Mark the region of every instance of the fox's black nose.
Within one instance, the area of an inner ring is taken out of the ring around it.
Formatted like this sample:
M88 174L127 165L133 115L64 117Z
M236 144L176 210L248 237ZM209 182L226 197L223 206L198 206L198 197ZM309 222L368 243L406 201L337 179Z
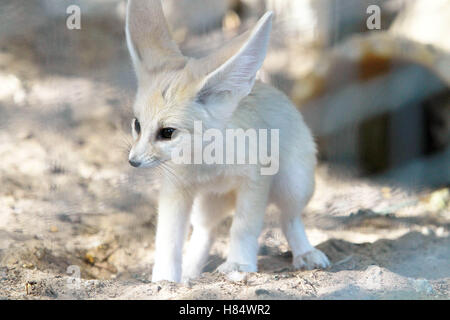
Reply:
M141 165L141 162L136 161L132 160L129 160L130 165L137 168L138 167Z

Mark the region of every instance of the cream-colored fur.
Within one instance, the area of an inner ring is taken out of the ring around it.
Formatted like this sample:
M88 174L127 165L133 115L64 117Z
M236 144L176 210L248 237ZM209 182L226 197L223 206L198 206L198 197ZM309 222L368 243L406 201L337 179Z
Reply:
M293 263L296 268L310 269L329 266L328 258L308 242L300 216L314 190L314 171L316 163L316 148L312 137L300 114L284 94L269 86L255 81L256 74L264 61L270 36L272 13L267 13L254 28L210 56L201 59L185 58L170 37L159 0L129 0L127 14L127 42L136 71L139 83L134 110L140 129L133 120L134 143L130 155L130 161L136 166L162 171L162 186L160 192L155 259L152 281L167 280L176 282L198 276L206 263L217 225L230 213L234 211L229 252L226 262L219 267L219 271L227 273L232 271L257 272L258 237L263 226L263 219L268 203L275 203L281 211L280 219L282 227L293 253ZM175 164L171 159L172 151L179 147L185 137L193 135L194 121L202 121L204 128L215 128L223 131L228 128L257 129L279 129L279 172L275 175L260 175L260 165L237 165ZM183 248L190 221L193 229L186 257L182 260ZM158 139L161 128L176 128L171 139Z

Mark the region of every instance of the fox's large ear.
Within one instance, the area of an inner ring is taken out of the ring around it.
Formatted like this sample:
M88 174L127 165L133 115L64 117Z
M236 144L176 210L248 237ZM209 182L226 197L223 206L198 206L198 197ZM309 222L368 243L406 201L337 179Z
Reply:
M127 8L126 25L126 31L127 45L135 68L138 73L142 70L146 70L151 73L157 72L163 69L168 69L172 66L175 67L185 63L186 59L181 53L178 47L171 37L165 17L163 12L162 5L160 0L129 0Z
M272 23L273 12L267 12L260 20L253 30L248 31L221 49L207 57L195 61L196 69L202 72L204 79L201 83L201 89L198 94L198 101L205 102L211 97L215 98L225 96L235 98L237 102L248 95L252 89L257 73L261 67L265 59L269 42Z

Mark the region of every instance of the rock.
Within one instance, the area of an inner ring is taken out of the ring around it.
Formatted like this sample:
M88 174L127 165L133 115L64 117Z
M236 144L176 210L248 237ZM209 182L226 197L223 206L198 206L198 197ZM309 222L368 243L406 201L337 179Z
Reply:
M0 102L4 101L11 100L16 104L23 104L26 98L26 93L23 86L21 80L17 76L10 74L6 74L0 73Z
M270 295L270 292L268 290L262 289L257 289L256 288L255 293L257 296L266 295Z
M337 46L329 52L323 54L314 67L302 78L298 80L292 91L292 97L299 105L333 92L341 90L347 85L354 83L364 85L375 79L394 72L398 64L414 64L427 68L447 85L450 86L450 55L445 51L394 35L389 32L379 32L366 35L354 36Z
M413 1L405 1L406 8L399 15L391 26L391 32L395 35L405 37L414 41L425 44L430 44L434 46L445 50L450 51L450 6L448 0L417 0Z
M417 292L421 294L425 294L429 295L433 293L433 288L427 279L409 279L413 287L416 291Z
M443 188L432 193L429 198L428 203L429 207L431 211L437 211L445 209L448 205L450 201L450 193L449 188Z
M396 36L387 31L353 36L329 51L322 53L315 66L303 75L298 77L290 90L290 95L301 110L306 122L317 137L321 157L333 162L343 162L356 168L362 173L377 173L422 155L422 151L425 147L420 143L429 143L424 139L425 125L421 104L450 87L450 55L441 49Z
M234 282L240 282L244 281L245 282L247 280L248 274L244 272L241 272L235 271L227 274L226 277L229 281Z

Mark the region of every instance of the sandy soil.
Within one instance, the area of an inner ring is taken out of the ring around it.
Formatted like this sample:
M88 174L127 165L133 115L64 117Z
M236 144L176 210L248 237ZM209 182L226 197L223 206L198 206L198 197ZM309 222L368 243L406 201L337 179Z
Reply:
M104 51L118 53L108 57L108 63L97 64L101 59L96 43L104 35L87 39L86 50L74 58L70 51L51 51L48 46L64 43L65 37L43 32L44 42L42 49L30 37L17 44L12 42L0 51L0 79L3 83L0 98L0 299L389 299L448 299L450 282L450 239L449 188L439 188L417 192L407 188L376 184L371 179L361 179L338 173L322 163L317 171L317 192L303 216L311 241L327 254L333 263L329 270L295 271L290 269L290 253L278 225L276 208L269 208L259 254L259 273L246 275L238 274L226 277L213 271L223 261L227 248L230 218L223 223L204 276L188 284L150 283L155 223L155 200L158 188L150 173L133 170L127 164L128 131L134 79L124 46ZM23 50L24 43L32 48ZM47 52L59 52L56 56Z

